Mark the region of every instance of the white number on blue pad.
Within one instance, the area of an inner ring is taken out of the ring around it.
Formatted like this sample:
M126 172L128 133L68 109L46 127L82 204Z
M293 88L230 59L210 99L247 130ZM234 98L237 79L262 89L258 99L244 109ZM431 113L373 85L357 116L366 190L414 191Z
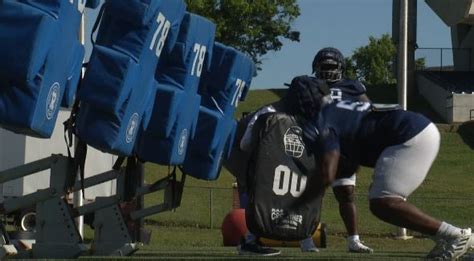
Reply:
M232 99L232 103L231 104L236 107L238 106L238 102L240 99L243 91L246 85L246 82L240 79L237 79L235 84L237 88L236 93L235 91L234 95Z
M160 57L160 55L164 46L164 44L168 35L171 24L169 20L167 20L165 16L160 12L157 17L156 21L158 25L157 29L154 34L149 48L152 50L156 47L155 53L157 57Z
M198 43L195 43L193 50L193 51L195 54L193 64L191 71L191 75L195 75L198 77L202 76L201 75L202 70L206 52L207 48L205 45L202 45Z
M83 13L86 5L87 0L78 0L78 4L77 9L80 13ZM69 0L70 4L73 4L74 2L74 0Z

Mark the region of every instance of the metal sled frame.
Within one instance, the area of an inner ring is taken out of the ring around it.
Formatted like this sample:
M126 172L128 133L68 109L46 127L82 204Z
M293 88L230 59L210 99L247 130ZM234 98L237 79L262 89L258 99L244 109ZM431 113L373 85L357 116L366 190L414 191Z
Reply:
M0 207L0 214L7 214L36 205L37 217L35 239L31 251L21 248L19 242L11 239L6 231L5 227L0 222L0 258L13 255L19 257L50 258L74 258L87 253L88 249L79 233L73 218L90 213L95 213L94 225L95 231L90 253L94 255L113 255L120 256L129 255L138 250L139 243L136 235L130 235L126 221L135 221L147 216L176 208L180 205L185 178L184 173L181 180L177 182L175 174L168 176L150 185L126 189L126 184L138 177L126 177L124 168L109 171L84 179L82 183L76 181L76 173L73 167L72 159L59 154L53 154L52 156L17 167L0 172L0 184L45 170L51 169L50 187L18 198L7 199ZM106 197L98 197L95 202L76 208L69 205L65 197L69 193L105 182L117 178L117 195ZM119 204L125 199L135 198L164 189L165 196L163 203L144 209L138 209L125 216L122 212Z

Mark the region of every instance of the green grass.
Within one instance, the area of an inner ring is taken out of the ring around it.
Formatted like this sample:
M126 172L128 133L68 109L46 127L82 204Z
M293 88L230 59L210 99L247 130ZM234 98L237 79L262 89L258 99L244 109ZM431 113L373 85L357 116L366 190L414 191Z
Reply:
M154 232L151 244L140 249L133 257L140 259L173 259L238 259L235 248L223 247L220 226L225 215L232 209L232 185L234 178L224 169L217 181L198 180L191 177L187 178L181 207L175 210L146 218L147 227ZM442 141L440 153L424 183L408 200L434 216L461 226L474 226L474 200L472 195L474 180L474 124L469 123L460 126L442 124L438 125L442 135ZM324 259L388 259L401 260L422 258L433 245L432 241L416 234L414 239L406 241L394 240L392 236L396 231L395 227L379 221L368 210L367 192L371 181L372 169L363 168L358 175L357 188L357 204L359 216L359 229L363 240L377 251L372 255L358 255L350 254L345 251L344 227L338 213L337 203L329 190L323 204L322 221L327 224L328 248L317 254L303 254L296 248L284 248L281 259L312 259L316 257ZM285 90L258 90L250 92L246 101L240 103L235 117L240 117L242 112L254 110L262 105L278 100ZM373 101L381 103L396 103L396 92L394 86L377 86L368 88L369 95ZM410 109L423 113L436 122L440 123L439 117L429 108L423 99L417 97L409 102ZM153 164L146 164L146 182L150 183L167 174L167 168ZM158 195L146 196L146 205L157 204L163 199Z
M152 239L157 242L156 246L145 246L134 256L138 258L150 256L167 259L170 257L193 258L212 258L221 259L238 258L235 247L220 247L220 231L217 229L194 229L172 228L158 228L155 232L160 235ZM321 253L316 254L306 253L301 253L298 248L280 248L282 251L281 259L295 258L299 259L326 258L334 258L367 259L377 260L383 258L397 258L404 259L411 258L418 259L422 258L425 252L428 251L432 243L425 239L417 238L406 241L401 241L395 240L389 237L368 237L364 238L365 242L376 248L377 252L371 255L367 254L358 255L346 253L345 248L345 241L338 235L329 235L328 240L329 248L321 249ZM397 250L394 245L404 249L403 253ZM190 232L200 236L189 237Z

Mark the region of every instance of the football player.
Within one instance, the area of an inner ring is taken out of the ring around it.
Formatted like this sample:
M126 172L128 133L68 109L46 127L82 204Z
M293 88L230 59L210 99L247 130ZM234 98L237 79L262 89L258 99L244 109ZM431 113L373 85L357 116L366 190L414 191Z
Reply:
M298 115L309 119L320 109L313 107L319 105L312 103L312 98L302 96L292 92L292 87L290 87L287 93L283 98L276 102L265 106L243 118L239 123L235 143L230 158L224 163L226 167L237 179L241 200L241 207L246 207L246 203L244 199L246 194L246 179L248 171L246 168L250 167L249 160L256 145L255 142L254 126L259 118L266 113L278 112L282 112L294 115ZM272 256L281 254L279 250L267 247L261 246L255 236L249 232L238 248L239 254L244 255L251 255ZM318 89L321 85L315 83L321 81L314 77L306 76L298 76L293 79L291 86L297 85L294 83L298 83L305 88L309 88L306 86L314 86ZM311 237L300 242L300 247L303 252L319 252ZM317 90L305 92L305 96L322 92L329 94L329 89L327 88L323 91ZM321 97L318 93L317 97Z
M330 89L332 98L336 100L340 99L351 100L370 101L366 94L366 88L360 81L347 79L343 78L345 63L344 58L340 51L334 48L328 47L320 50L315 56L312 65L312 71L316 74L317 78L309 76L298 76L293 80L304 79L301 81L317 82L319 79L325 81ZM358 166L354 166L347 161L341 161L340 171L337 180L332 184L334 193L339 203L339 211L347 230L348 235L347 240L348 248L349 252L368 253L374 252L371 248L363 244L359 237L357 228L356 207L354 201L354 190L356 179L355 172ZM237 135L236 142L239 146L233 150L231 157L225 164L228 170L236 177L244 177L246 172L245 166L251 153L251 139L253 126L259 117L263 114L273 112L290 112L296 100L306 99L303 97L297 97L289 90L288 94L280 100L274 103L264 106L243 119L239 124L240 134ZM300 247L303 252L320 252L314 244L312 238L300 241ZM272 254L276 251L266 248L261 248L260 246L247 244L241 246L240 250L249 249L248 253L253 249L257 252ZM246 182L238 178L239 188L240 191L245 191L244 187ZM241 193L242 205L245 206L245 193ZM249 235L248 243L253 243L255 236ZM241 174L238 172L245 172Z
M322 106L321 111L304 127L304 135L307 145L319 154L323 179L322 189L330 184L335 180L340 157L348 158L361 165L374 168L373 180L369 192L370 211L381 220L400 227L404 227L431 236L436 241L436 245L428 254L427 258L455 259L465 254L474 244L474 235L469 228L460 228L434 218L423 212L410 203L406 202L406 198L418 188L425 178L439 150L440 135L435 125L422 115L397 108L377 108L366 102L343 101L331 102ZM324 101L324 99L314 99L314 103Z
M366 88L360 81L344 78L345 66L345 60L342 54L338 49L330 47L326 47L317 52L312 63L313 71L318 78L326 81L331 91L331 98L337 101L341 100L364 101L368 102L370 101L366 94ZM347 239L348 250L351 252L368 253L372 253L373 249L363 244L359 237L357 223L357 213L354 201L354 194L356 182L356 177L355 172L358 168L346 161L341 161L336 179L331 185L335 196L339 204L339 213L345 225L348 236Z
M312 67L313 72L318 79L325 80L332 92L331 95L334 100L349 100L370 101L366 94L366 88L360 81L346 78L344 78L345 68L345 60L342 54L337 48L327 47L318 51L313 60Z

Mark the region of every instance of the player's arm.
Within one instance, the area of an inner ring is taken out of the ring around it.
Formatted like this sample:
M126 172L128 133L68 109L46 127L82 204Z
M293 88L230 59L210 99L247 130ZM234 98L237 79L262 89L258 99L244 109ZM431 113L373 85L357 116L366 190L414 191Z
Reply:
M367 93L367 90L365 86L362 82L358 81L357 80L355 85L354 83L355 90L359 93L358 100L362 102L371 102L369 98L366 93Z
M322 184L324 188L328 187L335 180L338 166L339 162L340 154L338 150L334 149L332 150L324 153L321 157L321 172Z
M365 94L362 94L358 96L358 100L362 102L371 102L368 96L364 93Z
M335 180L340 156L340 152L339 141L336 134L332 129L319 127L317 119L314 119L307 123L304 128L304 141L308 144L318 160L319 161L321 177L321 185L324 189Z
M325 188L331 184L336 178L339 163L340 155L340 146L338 137L336 133L333 129L330 128L323 131L318 142L319 146L320 156L320 164L322 180L322 184Z
M254 128L260 116L268 113L275 112L275 109L270 105L271 106L266 106L251 114L247 116L248 118L246 122L246 127L244 132L239 142L241 150L247 152L251 151L256 139L258 139L259 138L254 135L255 130L259 130L258 126Z

